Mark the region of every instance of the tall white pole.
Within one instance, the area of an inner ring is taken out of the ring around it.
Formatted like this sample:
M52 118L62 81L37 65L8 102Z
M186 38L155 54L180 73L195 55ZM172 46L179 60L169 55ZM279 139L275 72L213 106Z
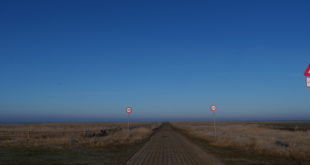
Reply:
M128 112L128 133L130 129L129 123L130 121L130 114Z
M214 130L214 136L216 140L216 126L215 115L215 111L211 111L213 112L213 116Z

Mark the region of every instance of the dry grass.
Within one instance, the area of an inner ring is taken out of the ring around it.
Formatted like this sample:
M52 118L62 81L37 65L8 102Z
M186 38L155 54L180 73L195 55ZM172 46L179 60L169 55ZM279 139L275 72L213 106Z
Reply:
M0 125L0 146L19 146L42 147L51 147L62 148L78 146L95 147L102 147L110 145L123 145L135 143L140 141L150 136L153 129L159 127L160 123L131 123L131 129L128 133L127 127L127 123L47 123L45 124L28 124L6 125ZM112 130L108 134L104 135L100 135L101 130L108 130L108 129ZM90 134L94 134L97 136L87 136Z
M194 136L208 140L212 145L237 148L247 150L255 151L264 154L291 157L295 159L299 159L306 160L310 158L310 131L296 131L278 130L262 127L257 124L253 123L229 122L222 122L217 124L217 133L215 139L214 132L213 123L207 122L176 122L172 124L181 129Z

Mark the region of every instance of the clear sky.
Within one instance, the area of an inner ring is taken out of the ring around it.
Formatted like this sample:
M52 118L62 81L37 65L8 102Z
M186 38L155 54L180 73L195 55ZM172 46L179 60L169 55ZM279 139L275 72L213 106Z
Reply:
M253 0L175 1L162 0L151 1L87 0L79 1L75 0L25 1L5 0L0 2L0 122L68 121L114 121L125 120L127 116L124 112L126 106L133 106L132 118L137 121L144 120L211 120L211 113L207 108L212 104L218 105L217 118L221 120L310 120L310 89L305 87L304 71L310 62L310 1L293 0Z

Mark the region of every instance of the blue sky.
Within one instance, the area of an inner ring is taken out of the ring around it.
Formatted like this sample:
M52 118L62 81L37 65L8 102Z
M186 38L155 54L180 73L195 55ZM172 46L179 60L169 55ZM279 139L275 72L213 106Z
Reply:
M248 1L124 1L113 0L95 1L37 1L0 1L0 122L71 121L120 121L127 118L124 112L126 106L133 106L134 110L132 117L135 121L148 120L211 120L211 113L208 109L209 105L218 104L217 118L221 120L310 120L310 89L305 88L304 70L310 62L310 1L274 1L270 0Z

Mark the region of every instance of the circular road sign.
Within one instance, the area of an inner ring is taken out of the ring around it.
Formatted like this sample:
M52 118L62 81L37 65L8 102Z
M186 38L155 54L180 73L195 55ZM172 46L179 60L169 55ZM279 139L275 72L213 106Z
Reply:
M131 112L132 114L132 107L126 107L126 113L130 114Z
M211 111L216 111L217 110L217 106L215 105L211 105L210 108Z

